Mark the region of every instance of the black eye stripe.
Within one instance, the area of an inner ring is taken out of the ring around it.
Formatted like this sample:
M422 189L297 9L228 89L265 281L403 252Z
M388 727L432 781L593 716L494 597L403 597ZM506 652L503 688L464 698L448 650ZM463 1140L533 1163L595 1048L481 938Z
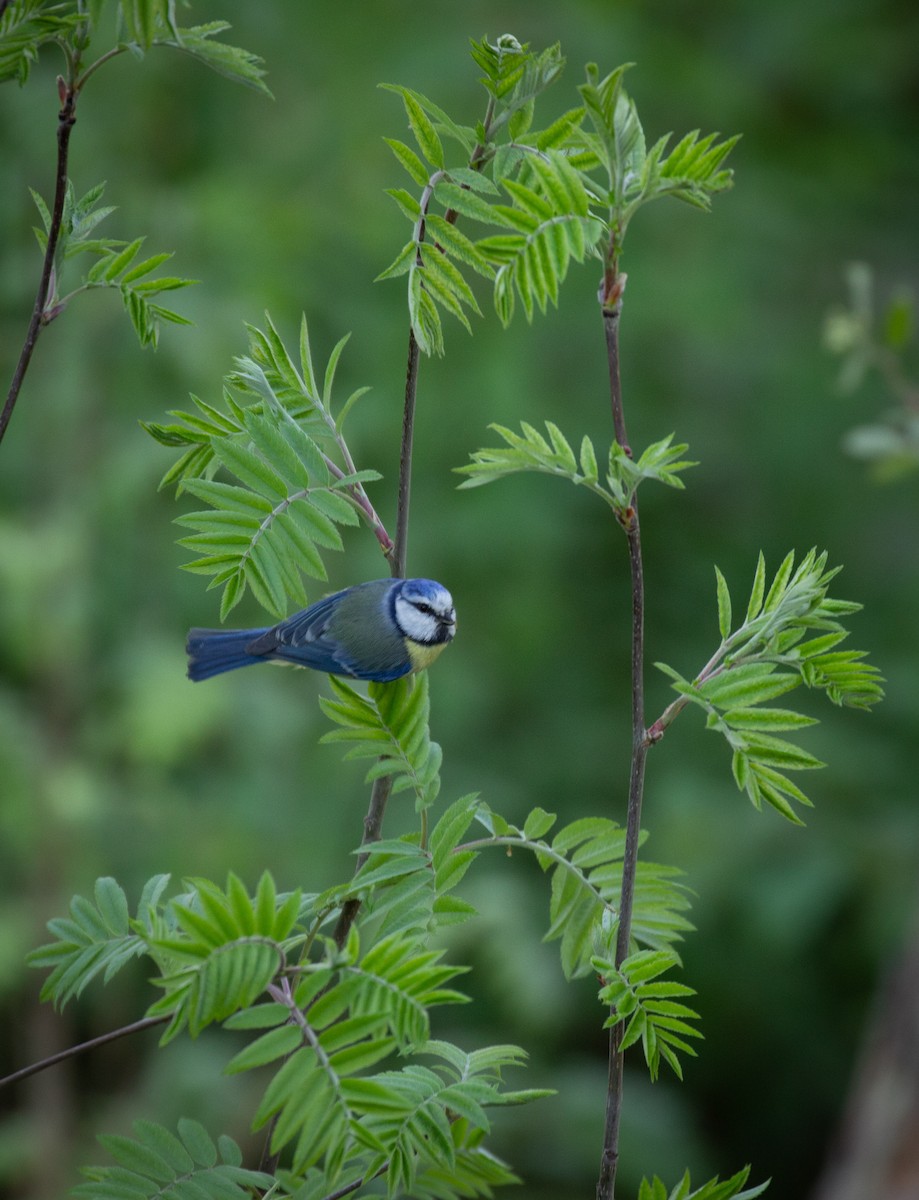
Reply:
M419 614L429 617L438 622L449 621L453 619L451 606L440 608L420 598L404 596L404 601L412 607Z

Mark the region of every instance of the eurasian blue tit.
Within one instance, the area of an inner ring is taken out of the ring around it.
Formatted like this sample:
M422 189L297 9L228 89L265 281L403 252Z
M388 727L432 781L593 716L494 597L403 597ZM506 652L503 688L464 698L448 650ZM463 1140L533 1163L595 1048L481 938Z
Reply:
M185 646L189 657L188 677L195 681L259 662L277 661L365 680L387 682L428 667L455 635L456 619L452 596L441 584L425 579L385 579L362 583L326 597L272 627L238 630L191 629Z

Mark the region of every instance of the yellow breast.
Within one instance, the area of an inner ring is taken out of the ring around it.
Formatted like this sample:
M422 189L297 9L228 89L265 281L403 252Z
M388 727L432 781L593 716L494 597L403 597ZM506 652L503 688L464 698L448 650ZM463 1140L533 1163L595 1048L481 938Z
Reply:
M426 669L433 663L445 647L446 643L440 643L433 645L425 645L405 638L406 647L414 672Z

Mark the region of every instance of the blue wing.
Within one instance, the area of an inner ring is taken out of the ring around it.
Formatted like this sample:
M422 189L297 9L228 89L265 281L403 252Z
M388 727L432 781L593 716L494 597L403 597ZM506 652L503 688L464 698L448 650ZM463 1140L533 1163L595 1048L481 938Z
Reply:
M412 663L396 630L386 624L382 610L395 585L390 579L357 585L325 597L272 628L227 631L194 629L188 637L189 677L196 680L259 662L278 660L326 673L346 675L357 679L390 682L412 671Z
M390 665L375 661L370 664L350 652L331 628L340 603L357 590L352 588L325 597L252 640L246 647L246 654L280 660L326 673L347 675L358 679L388 682L411 672L411 662L406 660Z

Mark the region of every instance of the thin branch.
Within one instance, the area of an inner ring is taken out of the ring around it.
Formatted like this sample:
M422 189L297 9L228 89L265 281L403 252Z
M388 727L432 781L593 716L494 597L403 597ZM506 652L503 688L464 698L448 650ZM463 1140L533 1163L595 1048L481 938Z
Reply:
M414 333L410 331L408 349L400 457L400 464L395 543L389 555L391 572L394 578L405 578L406 567L408 524L410 501L412 456L419 359L419 348ZM363 847L380 839L386 807L392 790L392 777L386 776L374 779L368 811L364 819ZM360 898L350 898L343 906L332 936L339 947L344 945L361 906ZM370 855L362 849L356 861L355 874L361 870Z
M392 788L392 779L389 775L374 779L368 811L364 819L364 831L361 843L362 847L380 840L385 812ZM344 946L351 928L361 907L361 900L355 897L347 900L343 906L333 933L334 940L339 947ZM362 869L369 857L369 853L363 849L356 859L355 875Z
M644 587L642 554L637 499L634 493L621 519L627 536L631 582L631 690L632 746L626 831L616 955L617 967L629 955L646 757L649 744L645 728L643 667L644 661ZM623 1077L623 1055L621 1046L625 1023L619 1022L610 1029L608 1085L602 1156L596 1195L598 1200L613 1200L618 1159ZM608 355L612 416L617 443L630 455L622 402L618 342L622 287L615 284L617 300L610 306L603 305L603 318Z
M123 1037L163 1023L170 1019L167 1015L159 1017L147 1017L66 1049L23 1068L1 1079L0 1088L17 1082L77 1055Z
M667 706L662 713L647 729L646 739L649 744L654 744L661 740L670 724L689 703L689 697L682 695ZM719 665L726 651L726 642L719 649L697 675L693 681L694 685L700 685L722 671Z
M340 1200L344 1197L352 1194L367 1183L385 1174L389 1168L389 1159L371 1176L362 1176L356 1180L337 1189L333 1192L326 1195L322 1200Z
M0 419L0 442L2 442L23 384L38 337L45 323L45 310L50 290L54 267L54 261L62 225L68 177L68 157L70 136L76 119L75 114L77 91L74 85L59 78L58 83L61 105L58 119L57 138L58 147L55 194L43 265L37 294L25 339Z
M366 1181L366 1176L361 1176L360 1178L346 1185L327 1195L323 1200L340 1200L344 1197L351 1194L363 1186ZM375 1178L384 1173L388 1168L388 1163L379 1169Z
M619 334L619 323L621 312L621 302L617 302L613 308L608 310L604 308L603 316L609 374L612 416L616 440L630 458L632 454L626 429L623 405L622 405L618 340Z
M419 360L419 345L411 328L409 333L403 418L395 549L392 555L392 573L394 577L405 578L414 426ZM437 183L443 172L436 172L429 180L421 197L419 218L413 236L419 247L425 236L425 217ZM470 169L480 171L484 165L487 143L477 143L470 159ZM494 97L489 97L484 120L486 136L490 136L494 110ZM448 223L455 224L458 216L457 210L449 209L444 216Z
M409 329L401 443L395 543L388 555L393 578L406 578L408 528L410 503L413 443L420 351L414 331ZM363 847L380 839L385 812L392 788L392 777L385 776L374 780L368 811L364 819ZM337 945L343 946L360 909L361 901L353 897L344 904L333 934ZM426 190L415 238L419 243L424 237L424 217L437 180L432 177ZM480 143L474 150L471 161L472 169L481 169L485 147ZM490 98L485 119L486 130L490 128L495 103ZM368 854L363 849L357 858L355 874L366 864ZM451 210L445 218L455 223L457 214Z
M419 361L419 348L414 332L410 330L409 335L400 455L400 465L395 542L391 566L393 577L405 579L406 569L408 528L410 501L413 443Z

